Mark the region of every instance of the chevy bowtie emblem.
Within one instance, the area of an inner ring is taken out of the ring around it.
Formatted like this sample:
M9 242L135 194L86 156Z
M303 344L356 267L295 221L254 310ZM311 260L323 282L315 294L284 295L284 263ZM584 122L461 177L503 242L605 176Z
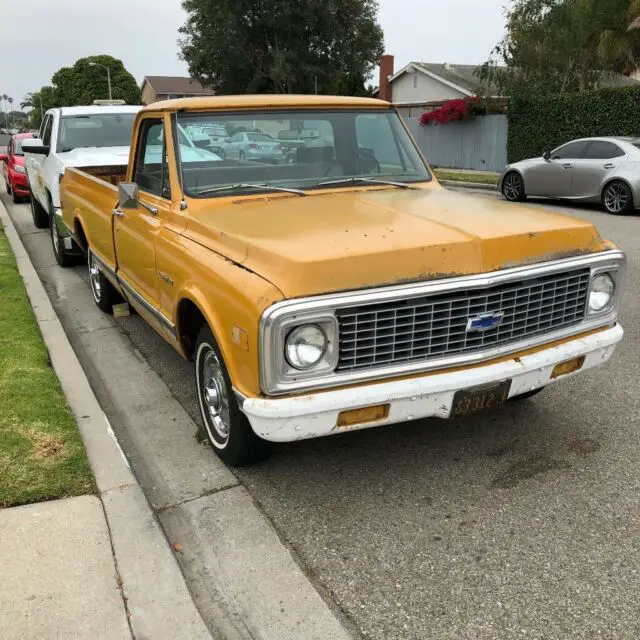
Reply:
M468 319L466 328L466 332L486 331L497 327L501 325L504 319L504 312L494 312L492 313L485 313Z

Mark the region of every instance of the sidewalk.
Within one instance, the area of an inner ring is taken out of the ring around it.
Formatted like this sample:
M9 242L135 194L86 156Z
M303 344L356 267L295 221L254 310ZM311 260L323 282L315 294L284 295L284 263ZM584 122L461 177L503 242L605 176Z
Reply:
M108 529L100 500L94 496L84 496L7 509L0 512L0 565L3 569L0 584L0 633L3 638L21 640L57 638L127 640L132 638L112 552Z
M0 509L0 637L9 640L40 640L54 638L80 640L147 638L173 640L180 638L210 640L211 636L193 602L174 554L120 448L71 346L8 214L0 200L0 224L7 236L50 359L83 440L98 495L88 495ZM11 460L0 457L0 474L5 464L8 471ZM25 389L30 393L37 390L25 383Z

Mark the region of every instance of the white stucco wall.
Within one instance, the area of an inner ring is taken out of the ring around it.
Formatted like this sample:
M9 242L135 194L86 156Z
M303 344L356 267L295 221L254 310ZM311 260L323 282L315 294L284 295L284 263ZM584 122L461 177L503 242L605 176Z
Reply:
M421 72L417 72L417 88L414 88L414 72L409 72L398 77L392 84L392 99L394 103L421 102L454 99L464 97L464 94L433 78Z

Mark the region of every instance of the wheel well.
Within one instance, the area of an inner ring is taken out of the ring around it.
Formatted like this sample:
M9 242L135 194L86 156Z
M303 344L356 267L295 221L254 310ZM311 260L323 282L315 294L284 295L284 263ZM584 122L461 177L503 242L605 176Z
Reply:
M197 305L188 299L183 299L178 305L177 322L178 337L184 352L191 360L193 358L198 335L203 325L207 323L206 318Z
M88 250L88 244L85 233L83 229L82 225L78 219L74 219L74 232L75 240L78 245L82 251L86 253Z

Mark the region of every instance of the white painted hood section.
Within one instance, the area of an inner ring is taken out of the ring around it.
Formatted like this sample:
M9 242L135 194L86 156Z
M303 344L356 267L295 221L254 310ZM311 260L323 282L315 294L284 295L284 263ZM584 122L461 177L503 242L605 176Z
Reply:
M123 146L121 147L100 147L78 148L68 152L56 154L65 166L77 167L102 166L109 166L128 165L130 146Z

